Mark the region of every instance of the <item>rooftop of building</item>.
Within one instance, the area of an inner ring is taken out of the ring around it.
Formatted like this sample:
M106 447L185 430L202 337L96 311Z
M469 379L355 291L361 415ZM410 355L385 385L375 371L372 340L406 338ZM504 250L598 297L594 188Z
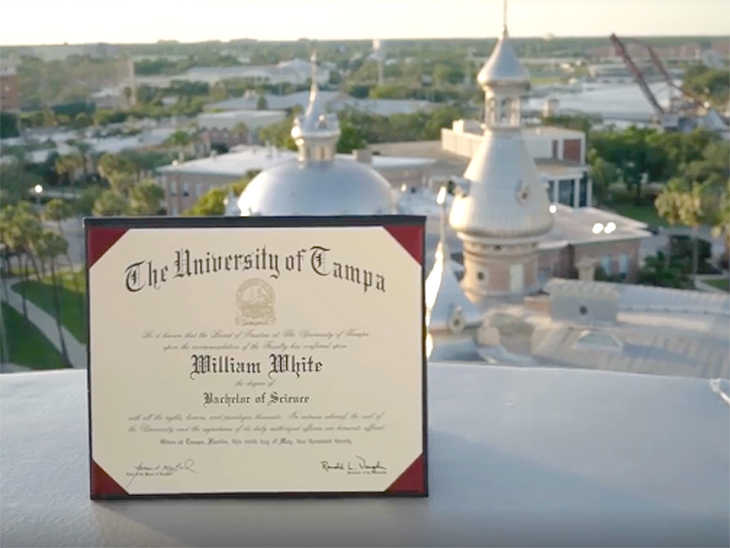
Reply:
M162 173L179 173L205 175L242 176L252 170L264 170L274 166L283 161L291 160L297 158L297 153L289 150L283 150L268 146L247 146L238 147L231 152L193 160L176 165L163 166L157 170ZM422 158L373 155L371 166L377 170L425 168L433 164L433 160ZM351 154L339 154L335 157L342 159L353 159Z
M503 363L510 362L510 352L514 364L682 377L705 378L730 378L730 355L728 351L728 333L730 329L730 295L625 284L552 278L544 287L545 295L528 298L551 304L541 311L532 305L491 301L481 306L485 313L485 325L499 329L500 348L482 349L485 356L492 354L502 357ZM552 300L567 297L576 298L591 308L598 301L615 301L618 310L615 321L598 321L592 318L568 320L554 318L550 312Z
M554 204L550 206L554 212L554 224L552 230L542 238L545 243L564 242L574 245L602 242L629 240L647 238L651 236L647 224L604 210L591 207L573 208L560 204Z
M407 99L358 99L337 91L319 90L320 99L331 111L338 111L350 108L367 113L384 116L390 116L394 114L410 114L432 107L433 103L426 101ZM309 91L303 91L284 95L263 94L268 109L290 109L296 106L305 109L309 100ZM206 105L206 110L256 110L260 96L249 96L230 99Z
M137 500L118 504L91 502L88 493L87 387L85 371L4 374L0 388L3 434L0 455L4 472L0 477L3 514L0 530L4 543L10 546L129 546L290 545L295 531L299 545L351 546L354 538L367 545L470 546L723 546L730 534L730 414L721 394L729 391L728 383L695 379L560 369L444 364L428 365L429 498L423 499L360 499L265 501L258 499ZM271 511L275 503L277 527L271 528Z

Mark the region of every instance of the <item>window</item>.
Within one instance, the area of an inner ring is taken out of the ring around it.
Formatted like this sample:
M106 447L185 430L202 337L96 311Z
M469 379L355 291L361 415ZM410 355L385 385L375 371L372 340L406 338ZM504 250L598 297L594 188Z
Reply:
M477 278L479 281L483 281L485 277L483 272L479 271L478 273L477 271Z
M519 263L510 265L509 274L509 288L510 292L515 293L521 292L524 288L524 268L523 264Z
M548 197L551 203L554 203L555 199L555 181L553 180L549 180L548 183Z
M629 271L629 257L627 253L623 253L619 255L618 266L620 275L623 277L627 276Z
M512 99L502 99L501 104L499 115L499 122L502 124L506 124L510 122L510 115L512 107Z
M189 195L189 185L186 183L185 182L182 186L182 196L184 197L188 197Z
M579 204L578 202L579 207L585 207L589 206L588 201L588 184L589 184L587 175L584 173L579 182Z
M201 183L196 183L195 188L195 195L196 197L200 197L203 193L203 184Z
M609 254L602 256L600 261L602 269L604 270L607 275L611 275L613 273L612 260L612 256Z
M558 202L561 204L573 207L574 199L574 179L564 179L559 181L559 185Z

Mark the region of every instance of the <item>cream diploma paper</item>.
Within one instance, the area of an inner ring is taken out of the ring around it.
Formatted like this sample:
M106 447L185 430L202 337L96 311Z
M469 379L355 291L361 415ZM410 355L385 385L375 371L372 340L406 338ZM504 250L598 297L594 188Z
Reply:
M383 227L229 228L129 229L89 270L91 444L93 461L130 494L175 494L255 492L381 492L386 490L423 451L423 380L422 267Z

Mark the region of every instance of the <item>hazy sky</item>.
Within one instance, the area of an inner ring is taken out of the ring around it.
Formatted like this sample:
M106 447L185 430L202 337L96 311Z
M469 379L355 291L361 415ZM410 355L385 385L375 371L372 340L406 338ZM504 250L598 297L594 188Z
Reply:
M502 0L120 0L2 0L0 11L3 21L0 44L40 44L102 42L114 43L153 42L162 39L174 39L187 42L217 39L253 38L265 40L291 40L303 37L323 40L350 38L492 37L500 31L502 16ZM730 31L730 0L511 0L509 6L509 28L513 36L606 36L614 31L619 35L712 35L727 36Z

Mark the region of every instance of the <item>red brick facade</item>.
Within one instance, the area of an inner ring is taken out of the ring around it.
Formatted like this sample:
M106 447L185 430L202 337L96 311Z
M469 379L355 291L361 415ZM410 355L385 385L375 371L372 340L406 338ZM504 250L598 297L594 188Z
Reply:
M596 270L600 267L606 270L606 274L611 276L624 275L627 282L636 282L640 261L640 239L632 240L601 242L595 242L584 244L570 245L558 250L543 250L540 255L538 268L544 277L559 277L572 278L577 277L577 270L576 266L584 257L595 260Z

